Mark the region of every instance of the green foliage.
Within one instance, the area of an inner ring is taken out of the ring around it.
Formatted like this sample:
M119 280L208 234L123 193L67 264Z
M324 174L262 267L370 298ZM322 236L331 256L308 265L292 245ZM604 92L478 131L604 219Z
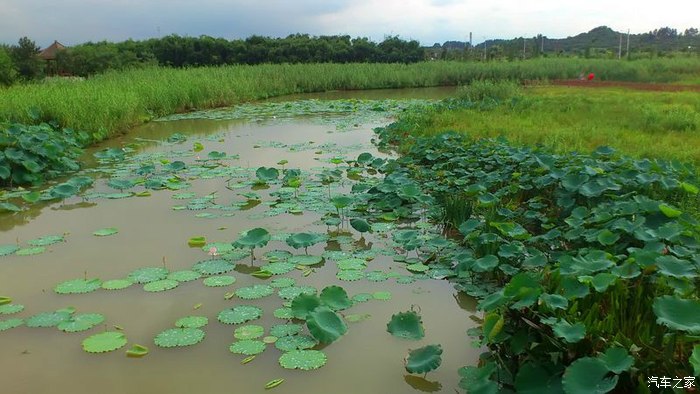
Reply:
M17 76L17 72L14 66L11 56L6 47L0 45L0 86L8 86L13 84L16 80Z
M519 84L515 82L506 80L501 81L483 80L476 80L467 85L458 88L457 97L472 102L478 102L490 100L497 102L502 102L519 98L522 94Z
M282 367L288 369L313 370L321 367L326 364L327 357L323 352L316 350L294 350L283 354L279 359L279 362Z
M400 338L416 340L422 339L425 335L425 334L420 315L413 311L408 311L392 315L391 319L387 325L387 331L393 335Z
M441 345L430 345L410 351L406 360L405 369L410 373L426 373L437 369L441 364L442 360L441 356L443 352Z
M103 353L116 350L126 345L127 339L123 333L119 332L105 332L93 335L82 341L82 346L85 351L89 353Z
M37 79L43 75L43 61L38 56L40 49L35 42L25 36L25 37L20 38L17 45L11 47L11 56L15 67L20 78L27 81Z

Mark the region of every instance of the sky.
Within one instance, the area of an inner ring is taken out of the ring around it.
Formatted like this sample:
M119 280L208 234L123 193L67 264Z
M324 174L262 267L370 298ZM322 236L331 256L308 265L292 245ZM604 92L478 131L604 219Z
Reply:
M28 36L43 48L56 40L66 45L73 45L89 41L143 39L168 35L195 36L206 35L231 39L245 38L254 35L282 37L295 33L318 35L347 34L354 37L368 37L377 42L389 35L397 35L405 39L414 39L426 46L450 40L467 41L471 31L475 44L487 39L529 37L541 34L551 38L562 38L588 31L603 24L617 31L640 33L667 26L683 31L689 27L700 28L700 0L641 1L617 0L530 0L317 0L69 0L0 0L0 43L13 44L22 36Z

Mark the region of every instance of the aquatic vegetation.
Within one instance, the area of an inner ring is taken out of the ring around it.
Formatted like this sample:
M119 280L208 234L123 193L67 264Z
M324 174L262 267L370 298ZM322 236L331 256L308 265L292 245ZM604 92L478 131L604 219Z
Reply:
M279 359L280 365L284 368L291 369L310 370L317 369L325 365L327 358L323 352L316 350L292 350L282 355Z
M89 353L104 353L113 351L121 348L127 344L127 338L123 333L106 331L102 333L91 336L82 341L82 346L85 351Z
M422 320L419 314L414 311L408 311L392 315L390 322L387 325L387 331L396 337L406 339L419 340L425 336L424 328L422 324Z
M149 349L146 347L142 345L136 344L134 344L130 349L126 351L126 356L132 358L141 358L145 356L149 353Z
M443 352L441 345L429 345L424 347L409 351L409 354L405 362L405 368L408 373L426 373L436 369L441 365L442 361L441 356Z
M108 236L110 236L118 233L120 231L118 229L113 227L108 227L110 228L105 228L97 230L93 233L93 235L101 237Z

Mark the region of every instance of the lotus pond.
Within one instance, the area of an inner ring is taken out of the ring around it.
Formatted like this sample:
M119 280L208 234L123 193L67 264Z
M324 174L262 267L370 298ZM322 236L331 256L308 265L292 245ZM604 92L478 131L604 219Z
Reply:
M438 256L449 242L425 220L430 202L415 183L403 182L392 194L423 208L418 210L382 209L397 202L369 192L386 183L380 170L388 158L371 143L372 130L409 105L421 105L421 100L310 100L308 95L293 102L278 101L175 116L150 123L87 153L88 168L38 191L21 190L3 194L1 202L13 211L0 214L0 365L3 393L69 392L73 393L164 392L263 392L268 389L310 393L341 392L390 393L455 391L460 379L456 372L461 366L477 364L479 350L471 346L464 332L473 327L476 302L442 279L453 271L439 264L424 265L426 255ZM420 98L435 92L429 90L412 93Z

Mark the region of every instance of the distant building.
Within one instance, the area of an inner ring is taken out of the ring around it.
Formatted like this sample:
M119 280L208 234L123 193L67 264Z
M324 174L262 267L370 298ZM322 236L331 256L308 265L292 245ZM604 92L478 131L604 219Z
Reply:
M56 56L58 52L66 49L66 47L57 41L54 41L54 43L39 52L38 56L46 62L45 68L45 72L47 76L52 76L60 73L59 72L56 62Z

